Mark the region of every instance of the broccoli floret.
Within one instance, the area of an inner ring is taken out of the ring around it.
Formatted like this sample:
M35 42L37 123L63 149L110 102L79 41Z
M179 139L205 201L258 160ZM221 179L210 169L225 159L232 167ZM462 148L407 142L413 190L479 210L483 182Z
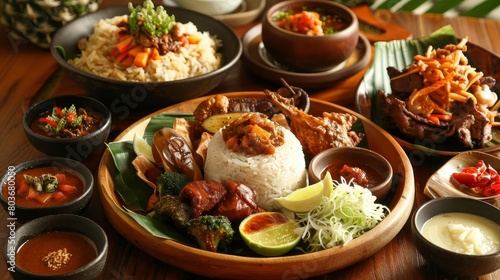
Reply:
M195 219L191 219L186 226L187 233L194 237L201 248L208 251L217 252L218 247L225 247L230 243L234 235L234 231L228 218L224 216L203 215Z
M157 181L157 185L160 197L167 195L171 195L175 196L180 194L181 190L190 182L190 178L183 174L174 172L164 172Z

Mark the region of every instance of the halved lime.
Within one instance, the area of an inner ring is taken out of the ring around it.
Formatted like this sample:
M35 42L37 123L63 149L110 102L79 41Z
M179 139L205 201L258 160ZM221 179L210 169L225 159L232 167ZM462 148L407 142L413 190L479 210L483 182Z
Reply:
M141 155L141 154L145 156L149 161L154 162L155 162L154 159L151 146L147 143L147 141L137 134L134 134L133 143L133 149L137 156Z
M333 181L331 176L328 171L323 180L316 183L297 190L288 195L284 197L276 198L275 201L283 208L288 210L292 212L299 213L308 212L313 209L320 204L323 197L328 197L331 195L333 188Z
M244 241L250 249L259 254L265 256L280 256L290 251L297 245L301 238L301 234L299 229L299 225L296 221L282 213L276 212L261 212L250 215L241 222L239 227L239 231Z

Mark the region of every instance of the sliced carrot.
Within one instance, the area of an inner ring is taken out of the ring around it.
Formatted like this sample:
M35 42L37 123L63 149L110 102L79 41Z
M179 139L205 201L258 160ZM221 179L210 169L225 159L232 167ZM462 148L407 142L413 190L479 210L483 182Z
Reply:
M30 199L34 199L38 194L38 191L34 188L30 186L28 192L28 194L26 198L30 200Z
M27 181L28 180L22 180L17 190L17 193L21 195L27 195L29 191L30 186L29 185Z
M191 44L196 44L200 42L201 40L201 38L199 36L195 35L189 35L188 38L188 42Z
M439 118L435 117L437 116L431 115L428 117L428 120L435 124L439 124L440 121Z
M140 52L142 53L138 53L135 58L133 64L136 66L144 68L148 65L147 64L149 57L148 53L144 52Z
M126 67L128 67L132 65L134 61L135 57L129 56L128 56L123 60L122 59L121 64Z
M237 143L237 136L234 136L230 138L226 141L226 147L227 145L228 149L233 149L233 148Z
M147 205L146 210L149 211L153 209L155 204L159 201L159 199L154 193L152 194L151 194L148 200L148 201Z
M112 58L116 58L120 53L118 49L114 48L111 52L110 55Z
M254 125L251 130L250 133L254 133L260 136L265 139L269 139L271 135L271 133L265 130L259 126L258 125Z
M65 198L66 196L63 192L59 191L55 191L52 196L54 200L59 201Z
M58 190L64 193L69 193L73 192L77 190L77 187L72 185L66 184L59 184L58 186Z
M451 118L451 115L443 114L433 114L433 116L434 116L440 120L444 121L448 121L451 120L452 116Z
M129 56L135 57L139 52L143 52L144 51L144 47L141 45L137 45L139 46L136 46L130 49L127 53Z
M127 57L127 53L125 51L124 53L120 53L115 59L116 62L120 63Z
M125 52L131 47L134 40L134 37L130 35L124 38L124 39L120 41L116 44L116 48L120 53L124 53Z
M160 60L161 58L161 57L157 48L153 48L152 54L151 55L151 59L156 60Z
M50 200L53 194L54 193L45 192L47 193L39 193L35 198L37 201L43 204L47 202L49 200Z

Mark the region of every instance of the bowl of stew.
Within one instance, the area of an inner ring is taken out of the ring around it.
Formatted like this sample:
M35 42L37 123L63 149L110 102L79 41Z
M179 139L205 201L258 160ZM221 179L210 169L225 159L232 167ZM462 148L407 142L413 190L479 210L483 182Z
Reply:
M83 212L90 201L92 195L94 182L93 176L90 170L80 162L68 158L48 157L44 157L24 162L15 166L9 166L6 171L1 180L1 190L0 201L3 207L9 216L13 220L23 223L39 217L55 214L79 214Z
M332 1L311 0L307 1L288 1L280 2L270 7L264 16L262 22L262 40L266 52L277 64L290 71L299 72L320 72L330 70L343 63L355 49L359 38L358 23L357 16L347 7Z
M369 149L358 147L334 147L321 152L311 159L308 168L309 183L314 183L319 181L324 178L326 172L330 172L332 179L339 182L354 183L366 188L370 190L373 195L377 197L377 201L382 201L387 197L390 192L393 178L393 169L389 162L381 155Z
M37 149L48 156L63 157L69 158L80 161L86 158L93 152L103 145L109 135L111 127L111 114L108 108L104 104L97 100L86 96L76 96L65 95L50 98L39 102L31 106L25 113L23 117L23 127L26 135L31 144Z
M13 230L13 237L5 247L4 256L9 272L13 279L97 279L101 273L106 262L108 250L108 240L105 232L98 224L91 220L82 216L71 214L61 214L42 217L31 221Z

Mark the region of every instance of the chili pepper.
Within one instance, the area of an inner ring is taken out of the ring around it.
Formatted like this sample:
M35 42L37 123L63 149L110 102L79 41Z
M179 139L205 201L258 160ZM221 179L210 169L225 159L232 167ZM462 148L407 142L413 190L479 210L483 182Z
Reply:
M42 122L46 123L53 127L57 127L57 123L47 118L43 117L42 116L39 120Z
M64 114L62 110L57 106L54 106L54 108L59 116L62 117Z

